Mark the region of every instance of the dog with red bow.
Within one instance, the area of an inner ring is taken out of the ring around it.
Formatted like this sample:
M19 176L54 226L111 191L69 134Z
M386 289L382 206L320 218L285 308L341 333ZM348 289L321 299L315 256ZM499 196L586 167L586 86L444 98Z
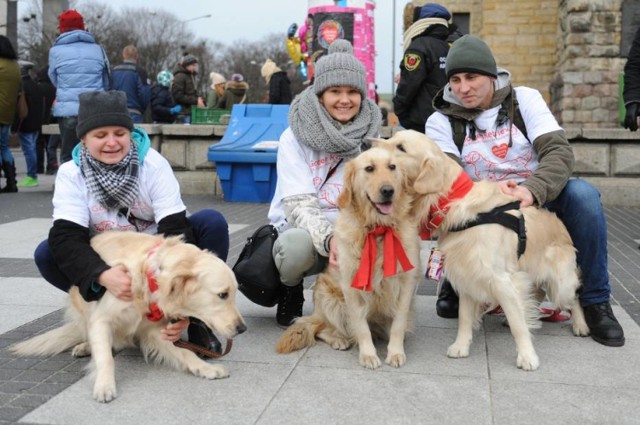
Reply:
M330 265L318 278L313 288L314 310L311 316L301 317L283 333L276 346L277 353L287 353L313 345L316 338L325 342L336 350L346 350L356 343L359 348L359 362L364 368L374 369L382 366L373 341L373 336L388 340L385 363L397 368L405 364L404 338L412 325L413 300L419 278L419 241L416 222L411 219L411 199L406 189L404 174L396 165L392 153L385 149L371 148L347 163L345 172L344 185L338 199L340 212L336 221L334 233L337 249L337 268Z
M459 164L443 152L436 143L424 134L414 131L400 131L390 139L373 141L374 146L385 147L394 152L398 166L404 169L414 196L413 212L417 217L423 231L438 237L438 245L444 257L444 273L459 294L459 314L457 338L447 351L449 358L469 357L473 328L478 326L484 313L500 306L504 312L516 344L517 354L516 365L524 370L536 370L540 363L533 345L530 329L540 327L538 306L546 295L556 307L571 310L573 334L584 337L590 333L576 295L580 285L575 249L568 232L558 217L550 211L532 206L520 209L520 202L514 197L502 193L498 183L489 181L472 181Z
M93 396L97 401L108 402L116 397L116 391L113 350L118 351L126 347L139 346L146 360L150 359L207 379L225 378L229 375L224 365L207 363L190 350L180 347L161 337L161 332L171 320L193 317L202 321L206 326L227 338L231 338L247 329L235 303L237 283L232 270L215 255L183 242L179 236L168 238L135 232L111 231L93 237L90 244L109 266L124 265L131 276L132 301L117 299L109 290L98 301L86 302L75 286L70 290L65 322L62 326L12 346L11 351L21 356L36 355L40 356L57 354L71 348L73 356L92 356L92 367L95 377Z

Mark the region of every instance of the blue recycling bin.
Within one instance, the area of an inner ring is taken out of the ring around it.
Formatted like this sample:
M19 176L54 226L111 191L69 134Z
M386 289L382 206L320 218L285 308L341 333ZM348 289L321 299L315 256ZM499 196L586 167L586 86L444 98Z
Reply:
M222 139L218 144L210 146L208 150L208 160L216 163L217 174L222 186L224 200L230 202L271 202L277 181L276 166L278 140L281 134L288 126L288 117L289 105L249 104L247 105L233 105L230 121Z

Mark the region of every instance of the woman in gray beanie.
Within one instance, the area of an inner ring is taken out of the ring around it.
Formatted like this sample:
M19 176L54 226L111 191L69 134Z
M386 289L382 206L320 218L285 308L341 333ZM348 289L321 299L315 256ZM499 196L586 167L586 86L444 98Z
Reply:
M381 113L377 106L366 95L366 73L364 65L353 55L353 48L348 41L340 39L330 45L328 54L319 59L315 68L314 83L293 100L289 114L289 128L284 131L280 138L277 161L277 184L269 213L270 222L277 228L280 234L274 246L273 256L280 273L282 286L276 316L277 323L283 327L289 326L295 318L302 316L303 298L303 277L319 273L327 266L332 249L331 237L333 230L333 223L338 211L336 200L341 190L345 163L359 153L361 143L364 139L379 135L381 123Z
M167 160L150 146L150 139L142 129L135 127L128 112L125 93L119 91L85 92L79 96L80 105L76 132L81 142L73 149L72 160L61 165L57 173L53 198L53 224L48 238L37 247L34 255L36 264L45 280L66 292L75 284L86 301L93 301L102 297L107 290L121 300L132 300L131 279L123 265L111 267L90 247L90 238L96 234L111 230L132 231L154 234L183 235L186 241L215 253L224 261L228 253L229 239L227 222L219 212L212 210L202 210L187 217L186 208L181 198L179 185ZM209 347L219 344L202 323L185 320L168 325L164 332L166 339L176 341L188 324L190 341Z

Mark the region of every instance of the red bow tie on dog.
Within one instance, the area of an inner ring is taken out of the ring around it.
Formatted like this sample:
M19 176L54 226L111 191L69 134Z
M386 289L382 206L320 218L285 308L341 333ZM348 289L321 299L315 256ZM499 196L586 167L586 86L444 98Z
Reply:
M384 234L383 269L383 276L386 277L397 274L397 263L399 261L404 273L414 268L407 256L399 238L393 228L384 226L379 226L368 233L365 242L361 262L352 282L351 287L369 292L373 290L372 282L373 270L377 253L376 244L376 237Z

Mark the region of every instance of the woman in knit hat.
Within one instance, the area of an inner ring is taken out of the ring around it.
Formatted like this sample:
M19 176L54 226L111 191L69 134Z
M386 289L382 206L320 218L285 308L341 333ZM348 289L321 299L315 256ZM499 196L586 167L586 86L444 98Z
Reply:
M180 195L180 187L167 160L151 147L150 139L142 129L135 127L128 112L125 93L119 91L89 92L81 94L77 130L77 135L81 142L74 148L71 161L62 164L57 172L53 197L53 224L48 238L35 249L35 261L43 277L57 288L68 291L72 285L76 285L85 301L98 300L109 290L117 299L132 300L131 279L125 267L121 265L111 267L90 247L90 238L96 234L111 230L140 232L152 234L183 235L186 241L215 253L224 261L228 255L229 239L227 222L219 212L212 210L203 210L189 216ZM203 324L194 322L189 325L189 338L194 342L208 347L212 340ZM184 320L167 326L164 332L167 340L177 340L190 321Z
M217 105L219 100L224 96L225 92L225 85L227 81L225 77L221 74L215 72L211 72L209 76L211 82L210 89L208 93L207 100L206 104L209 109L214 109Z
M155 123L175 123L177 114L182 110L181 105L176 104L171 94L170 89L174 78L172 73L167 70L162 70L157 74L156 83L151 88L150 95L150 99L152 118Z
M249 87L249 83L245 82L242 74L234 73L231 77L231 81L228 81L225 85L224 95L217 102L216 108L231 110L234 104L246 104L247 94Z
M622 346L625 342L623 329L613 314L609 300L611 291L607 266L607 239L606 222L599 191L584 179L570 179L575 158L565 133L556 120L538 91L528 87L512 87L510 72L497 66L495 59L488 45L478 37L466 35L454 42L448 54L445 69L449 82L434 98L435 111L427 120L425 131L443 150L462 165L467 173L475 179L497 181L503 192L519 199L521 207L536 206L555 212L566 226L577 251L577 261L583 284L578 293L591 337L599 343L609 346ZM446 291L439 294L436 309L439 315L445 317L458 317L458 298L449 283ZM455 137L457 128L461 128L459 138Z
M314 83L293 100L289 113L289 126L280 137L277 160L277 183L269 214L269 220L278 230L280 235L275 244L273 252L275 262L279 269L282 286L276 316L277 323L284 327L289 326L295 318L301 316L304 299L302 282L304 277L321 272L327 266L333 247L332 241L333 223L338 212L336 200L343 186L342 181L346 162L360 153L361 142L366 138L378 136L381 125L381 114L374 102L367 98L366 75L365 67L353 54L353 48L347 40L339 39L329 46L328 54L319 59L316 65Z

